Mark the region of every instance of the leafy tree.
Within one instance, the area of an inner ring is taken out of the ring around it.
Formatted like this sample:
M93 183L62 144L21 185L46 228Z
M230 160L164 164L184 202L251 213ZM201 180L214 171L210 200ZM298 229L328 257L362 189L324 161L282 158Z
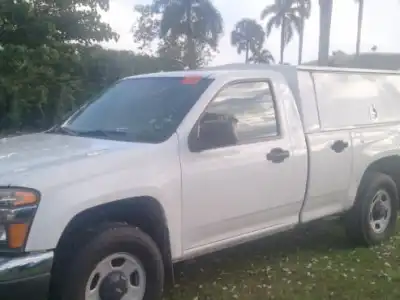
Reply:
M361 38L362 26L363 18L364 4L364 0L355 0L358 4L358 15L357 30L356 49L356 55L358 56L360 53Z
M185 41L181 38L175 38L167 37L167 38L160 40L158 45L157 54L161 57L168 58L174 61L175 61L184 68L185 68L184 57L185 57L185 53L184 49L185 45Z
M160 29L160 35L161 39L184 40L185 46L184 64L192 69L197 67L198 55L198 50L208 45L213 50L217 50L218 42L223 31L223 23L222 18L219 12L212 3L211 0L178 0L174 1L166 0L154 0L153 5L154 11L161 14Z
M168 33L162 37L160 33L161 27L161 22L163 15L163 11L162 7L158 2L154 1L153 3L146 5L139 5L135 6L135 11L138 16L132 28L133 36L134 40L139 46L140 51L144 54L158 55L159 56L174 61L183 67L188 66L187 39L184 33L180 35ZM208 40L200 39L194 40L195 54L196 52L194 66L201 66L207 64L212 58L217 48L212 48Z
M2 108L0 111L0 128L5 128L40 127L48 122L52 122L56 116L58 111L73 107L75 99L74 91L78 89L80 82L79 78L74 67L77 63L77 57L73 50L69 47L60 46L56 48L45 46L39 47L34 49L19 45L5 45L0 53L0 105Z
M280 63L283 63L284 54L284 50L287 45L291 40L295 32L299 33L301 26L301 20L300 13L298 8L295 4L295 0L274 0L274 3L265 7L261 14L261 19L263 20L268 17L269 17L266 27L266 33L268 37L271 33L273 27L282 29L281 30L280 59Z
M108 0L1 0L0 5L0 131L28 129L35 130L45 128L58 121L69 111L116 80L127 75L181 69L177 63L167 59L141 55L136 55L132 52L108 50L89 44L117 37L108 25L101 22L99 11L108 9Z
M59 42L63 43L68 42L90 44L94 42L99 42L112 39L117 39L118 35L113 31L109 25L101 21L100 10L108 10L109 6L109 0L33 0L29 1L23 0L2 0L0 4L0 44L6 44L25 45L28 47L34 47L55 42Z
M176 38L169 36L159 41L157 53L160 58L168 59L173 61L179 65L183 68L188 68L186 63L188 59L186 50L186 41L185 37L180 37ZM206 65L210 62L213 57L213 52L209 45L195 40L195 49L196 53L195 62L196 67Z
M249 63L250 54L256 52L256 49L261 49L265 41L265 33L261 25L254 20L250 19L242 19L236 24L234 29L231 34L231 44L237 48L238 54L241 54L244 50L245 54L245 63Z
M76 45L103 41L118 37L107 24L100 21L100 10L108 10L108 0L2 0L0 4L0 104L2 108L0 115L0 127L40 126L46 123L60 112L74 105L74 100L80 83L79 60Z
M63 117L65 113L78 107L81 103L122 77L138 74L181 69L179 65L167 59L137 55L128 51L107 50L97 46L79 46L61 45L57 48L45 46L34 49L29 49L24 46L6 45L0 52L0 130L11 129L30 129L45 128L58 121Z
M153 5L149 4L145 5L135 5L134 10L138 16L135 22L132 27L133 37L135 42L139 45L139 49L144 53L151 54L154 52L153 48L156 47L155 43L159 36L160 22L160 15L155 12Z

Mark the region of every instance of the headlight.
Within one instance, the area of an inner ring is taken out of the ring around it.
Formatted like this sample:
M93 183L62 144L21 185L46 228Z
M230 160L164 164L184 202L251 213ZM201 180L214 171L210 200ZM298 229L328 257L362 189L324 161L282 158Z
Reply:
M40 196L38 192L32 189L20 188L0 188L0 250L8 249L11 250L19 250L24 247L31 224L36 211Z

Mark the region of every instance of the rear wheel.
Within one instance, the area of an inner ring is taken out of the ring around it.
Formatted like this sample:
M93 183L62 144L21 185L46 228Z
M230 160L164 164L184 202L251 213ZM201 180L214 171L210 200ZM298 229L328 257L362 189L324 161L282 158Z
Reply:
M139 229L130 226L118 224L109 224L94 235L77 253L63 279L66 283L62 300L155 300L161 299L164 282L164 272L161 254L154 241L146 234Z
M355 242L367 245L374 245L386 240L393 234L396 228L397 214L399 202L396 184L388 175L377 172L369 172L363 180L362 184L359 189L355 204L346 217L346 229L349 236Z

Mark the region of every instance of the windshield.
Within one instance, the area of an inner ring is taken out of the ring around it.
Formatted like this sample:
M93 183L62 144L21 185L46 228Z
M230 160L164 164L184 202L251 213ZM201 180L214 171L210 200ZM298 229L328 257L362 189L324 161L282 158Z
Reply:
M100 138L139 142L158 143L166 140L174 133L182 120L211 82L211 79L195 77L148 77L127 79L120 81L104 91L100 96L87 103L59 128L63 133Z

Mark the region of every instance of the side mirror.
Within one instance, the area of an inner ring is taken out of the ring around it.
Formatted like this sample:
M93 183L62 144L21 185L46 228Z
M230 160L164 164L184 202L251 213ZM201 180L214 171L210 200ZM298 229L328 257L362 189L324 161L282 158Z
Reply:
M195 128L195 130L192 134L191 141L190 145L192 150L197 152L209 149L218 148L236 145L237 141L236 131L237 119L232 116L225 115L221 114L211 113L206 113L200 120Z

